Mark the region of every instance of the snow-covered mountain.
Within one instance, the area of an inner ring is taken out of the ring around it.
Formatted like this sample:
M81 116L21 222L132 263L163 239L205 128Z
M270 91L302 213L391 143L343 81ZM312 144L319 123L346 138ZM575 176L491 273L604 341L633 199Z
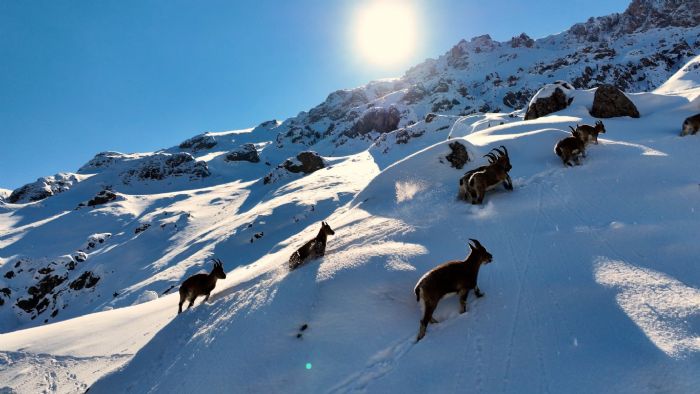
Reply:
M624 13L589 20L562 33L535 41L524 35L502 44L484 36L461 42L444 55L415 66L401 78L332 93L324 103L287 121L267 121L252 129L200 134L174 147L151 153L102 152L75 172L42 178L12 192L0 190L0 332L0 384L20 392L79 392L115 369L120 369L94 385L89 392L192 392L205 381L215 392L454 392L472 389L488 392L653 392L660 388L691 393L700 381L696 373L700 364L700 271L697 267L698 194L697 136L678 138L682 119L700 111L700 11L694 2L635 0ZM478 238L494 255L494 264L484 267L479 283L488 296L474 301L467 315L457 315L456 300L443 301L424 341L413 345L420 315L412 287L423 273L443 261L465 256L467 238ZM604 119L607 131L579 168L564 168L551 147L576 123L593 123L591 111L599 82L625 89L641 116ZM483 206L471 206L455 199L461 174L483 163L481 156L497 145L506 145L512 157L515 191L489 193ZM178 286L189 275L210 268L210 257L222 258L229 277L219 282L210 302L175 318ZM290 273L285 266L290 253L315 234L322 220L336 229L325 257ZM525 122L523 109L544 84L566 79L568 108Z

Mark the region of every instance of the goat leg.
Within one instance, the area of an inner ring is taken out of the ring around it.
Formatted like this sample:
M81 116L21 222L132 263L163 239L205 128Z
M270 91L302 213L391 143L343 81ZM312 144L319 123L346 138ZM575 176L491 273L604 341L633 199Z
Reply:
M513 190L513 186L511 177L507 174L504 184L505 189L511 191Z
M484 291L483 293L477 285L474 289L474 294L475 292L476 297L480 298L484 296L485 295Z
M461 314L465 313L467 309L467 302L466 304L468 294L468 290L464 289L463 289L459 291L460 312L460 314Z

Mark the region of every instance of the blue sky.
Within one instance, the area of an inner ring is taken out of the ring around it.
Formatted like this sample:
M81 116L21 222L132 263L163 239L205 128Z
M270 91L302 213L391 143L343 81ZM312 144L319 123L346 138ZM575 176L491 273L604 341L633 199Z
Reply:
M523 31L536 38L563 31L573 24L594 16L624 11L627 0L553 2L534 0L526 2L514 0L473 1L439 0L414 2L421 28L414 52L403 62L389 66L368 65L354 50L350 29L355 10L371 1L288 0L272 1L75 1L0 1L0 188L15 188L38 177L76 169L99 151L114 150L125 152L149 151L171 146L198 133L250 127L270 118L284 119L321 102L333 90L354 87L374 79L402 75L404 70L428 57L440 56L461 39L488 33L495 39L505 40Z

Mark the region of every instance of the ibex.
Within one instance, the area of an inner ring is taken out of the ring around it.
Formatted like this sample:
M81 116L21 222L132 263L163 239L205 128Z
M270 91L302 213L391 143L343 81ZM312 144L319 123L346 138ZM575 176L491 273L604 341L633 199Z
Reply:
M324 220L320 230L315 238L307 242L291 255L288 262L290 270L295 269L306 261L319 257L324 256L325 252L328 235L334 235L335 233L329 225Z
M683 127L680 136L690 135L694 135L700 131L700 114L696 114L696 115L686 118L683 123Z
M604 125L602 121L596 121L595 126L585 125L577 125L576 130L572 126L568 126L574 131L578 131L581 135L582 140L586 143L590 142L594 142L594 144L598 144L598 133L606 133Z
M585 143L584 138L580 132L572 128L572 136L567 137L557 142L554 151L562 160L565 166L572 166L571 161L573 160L576 165L580 164L580 160L579 156L585 157Z
M214 266L212 271L208 274L197 274L190 277L183 282L179 289L180 298L178 310L178 314L182 312L182 306L186 299L189 301L188 310L192 305L197 297L203 295L205 296L204 302L208 301L210 294L215 287L218 279L225 279L226 275L223 269L222 262L218 259L214 259Z
M507 150L503 145L498 148L493 148L498 153L489 152L486 156L489 161L489 165L478 168L467 173L460 181L461 186L464 190L460 192L465 196L465 200L468 195L472 204L481 204L487 190L491 190L502 183L507 190L513 190L512 181L508 173L512 168Z
M476 296L481 297L485 295L478 287L477 278L481 265L491 263L493 256L476 240L471 238L472 244L467 244L470 248L470 253L464 261L449 261L434 268L428 272L419 280L414 289L418 301L422 301L423 316L420 322L420 327L416 342L424 338L428 323L438 323L432 316L441 298L450 293L458 293L460 305L460 313L466 312L468 292L473 289Z

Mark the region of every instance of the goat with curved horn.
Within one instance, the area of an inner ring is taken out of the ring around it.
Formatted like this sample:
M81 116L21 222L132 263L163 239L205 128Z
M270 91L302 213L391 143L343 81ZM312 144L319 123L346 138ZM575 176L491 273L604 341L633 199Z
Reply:
M490 263L494 257L476 240L470 239L474 244L469 244L470 254L462 261L449 261L434 268L425 274L418 282L414 289L418 301L423 305L423 316L420 322L420 329L416 341L423 339L428 324L437 322L432 315L439 302L446 294L455 293L459 294L460 308L460 313L466 312L468 292L473 289L477 298L485 295L478 287L477 280L479 270L482 265Z
M205 297L203 302L207 302L211 293L215 287L218 279L225 279L226 277L221 260L217 258L213 258L213 270L208 274L197 274L190 277L183 282L179 289L180 299L178 309L178 314L182 312L182 306L185 301L189 301L188 309L192 306L195 300L198 296L204 295Z

